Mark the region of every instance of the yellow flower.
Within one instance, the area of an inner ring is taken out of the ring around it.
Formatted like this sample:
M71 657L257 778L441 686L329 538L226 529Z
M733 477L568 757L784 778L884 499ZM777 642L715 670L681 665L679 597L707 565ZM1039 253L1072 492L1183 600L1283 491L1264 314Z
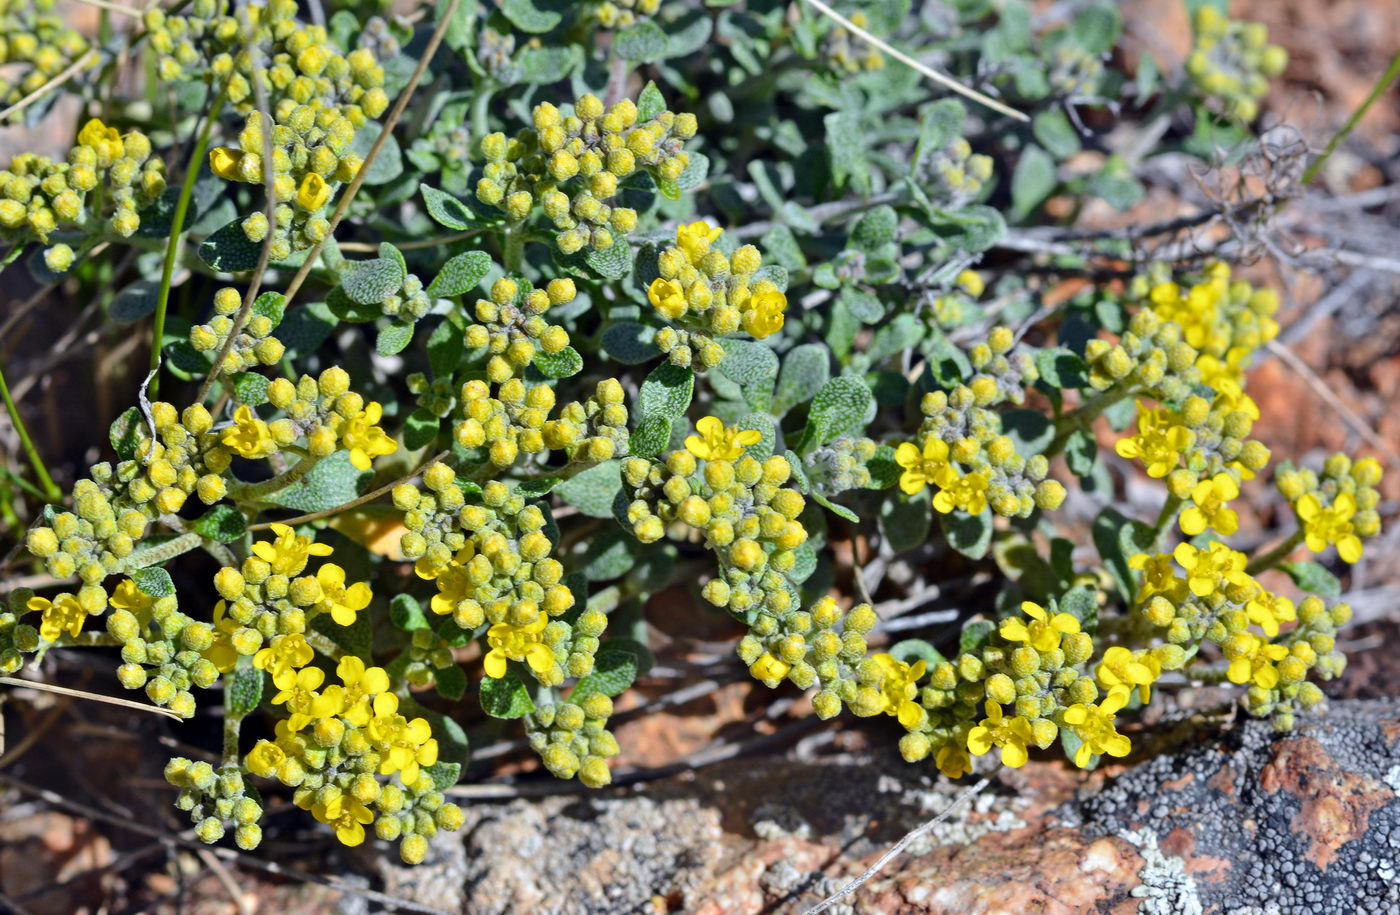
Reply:
M1137 602L1142 603L1155 594L1173 595L1185 581L1177 576L1172 561L1172 555L1163 553L1154 554L1138 553L1128 559L1128 568L1143 571L1143 581L1136 597Z
M484 657L484 671L490 677L500 679L507 672L507 660L526 661L535 673L544 673L550 670L555 662L553 652L542 640L542 634L547 624L547 618L541 614L535 621L527 625L519 626L504 622L492 625L486 633L490 649Z
M1188 536L1195 536L1210 528L1225 536L1230 536L1238 530L1239 523L1237 513L1225 504L1239 496L1239 486L1229 473L1221 472L1214 475L1211 479L1198 482L1191 491L1191 504L1182 513L1179 520L1181 530Z
M299 206L308 211L315 211L324 206L331 196L331 188L321 175L314 172L308 172L301 182L297 192L296 201Z
M382 407L378 402L370 401L363 410L350 419L337 421L335 426L342 443L350 452L351 464L361 471L369 470L375 457L395 453L399 445L378 424L382 417Z
M689 306L683 288L677 282L657 277L648 288L648 299L661 315L670 320L677 320L685 315Z
M1342 493L1336 496L1331 506L1324 509L1315 493L1306 493L1296 503L1296 512L1303 525L1307 547L1315 553L1320 553L1330 544L1336 544L1339 556L1347 563L1354 564L1362 557L1363 551L1361 540L1355 533L1351 520L1357 509L1356 501L1350 493Z
M107 126L100 119L91 118L80 131L77 138L80 145L90 146L97 153L99 160L114 161L123 155L123 146L119 131L114 127Z
M1246 558L1243 554L1232 550L1222 543L1212 542L1206 550L1200 550L1187 543L1178 544L1173 553L1176 562L1188 571L1187 583L1192 593L1199 597L1204 597L1216 591L1224 584L1247 587L1254 583L1252 577L1245 572Z
M763 438L758 430L741 430L734 427L726 427L721 420L713 416L707 416L696 422L696 430L700 435L690 435L685 440L686 449L698 458L715 461L734 461L741 457L746 446L756 444Z
M676 240L677 244L686 254L693 263L698 263L709 251L711 246L719 237L722 233L722 229L711 227L702 220L677 227Z
M247 404L239 406L235 412L234 423L223 430L220 439L222 445L242 457L255 460L267 457L278 450L278 446L271 436L268 425L256 416Z
M148 595L140 589L134 580L127 578L120 582L109 600L109 604L114 608L128 611L142 619L147 619L156 599Z
M436 763L438 754L438 743L431 735L431 727L424 718L416 718L410 721L398 713L399 699L394 693L380 693L373 702L374 715L367 728L371 740L381 752L380 774L388 775L398 771L404 784L410 786L417 782L421 766L430 766Z
M390 690L390 682L386 671L380 667L367 667L361 659L352 655L341 658L336 671L343 684L344 692L344 704L340 715L357 728L367 726L372 716L370 697L386 693Z
M1019 769L1028 759L1027 744L1035 741L1029 722L1023 717L1005 718L998 703L988 700L986 704L987 717L977 726L972 728L967 735L967 747L973 755L982 756L994 746L1000 747L1002 764Z
M87 615L75 597L68 593L62 593L53 601L40 597L30 598L26 604L28 611L42 613L39 632L42 639L47 642L56 642L65 631L70 637L76 637L80 634Z
M923 708L913 700L918 691L917 682L926 673L926 664L921 658L912 665L898 660L889 653L879 653L872 656L871 661L880 671L881 679L878 687L884 699L883 711L897 718L901 725L911 729L918 726L923 717Z
M1143 650L1135 652L1121 646L1112 646L1107 649L1095 673L1098 684L1110 693L1121 688L1130 693L1132 688L1137 687L1145 704L1150 701L1151 685L1161 675L1161 664L1150 652Z
M222 146L211 149L209 155L210 170L217 176L228 181L241 181L240 164L243 157L243 151Z
M1125 756L1132 749L1129 738L1116 732L1115 715L1126 704L1130 690L1123 686L1109 691L1107 696L1097 705L1074 704L1063 711L1063 720L1082 741L1076 753L1074 763L1081 768L1088 766L1092 756L1106 754L1117 757Z
M358 612L368 606L372 598L372 591L367 583L361 582L345 587L345 570L336 564L326 563L319 568L316 574L316 578L322 590L322 598L317 603L316 608L322 612L329 612L336 623L342 626L350 626L354 624Z
M939 748L935 757L935 763L940 772L950 778L959 778L971 771L972 767L971 759L966 747L960 744L947 744Z
M244 758L244 762L250 772L259 777L271 777L286 758L286 754L279 746L266 740L260 740L255 746Z
M232 634L240 627L236 620L226 616L227 602L221 599L215 606L213 616L214 639L211 645L201 653L203 657L213 663L220 673L229 673L235 668L239 656L232 643Z
M1067 613L1056 613L1052 618L1044 608L1034 602L1023 601L1020 609L1032 619L1028 626L1025 621L1015 617L1002 621L999 634L1008 641L1026 643L1040 652L1046 652L1059 647L1061 635L1080 632L1080 623L1075 617Z
M1115 445L1116 454L1126 459L1141 459L1149 476L1156 478L1164 477L1177 467L1182 453L1194 445L1195 435L1191 430L1179 423L1176 415L1165 409L1150 410L1140 400L1139 404L1138 433L1132 437L1121 439Z
M310 556L327 556L333 552L333 548L326 544L314 543L310 537L297 535L289 525L273 522L269 527L277 537L274 541L258 541L252 545L252 553L271 565L274 573L290 577L298 575L306 566Z
M986 491L990 482L983 471L973 471L960 476L952 466L944 467L935 481L941 490L932 498L932 506L941 513L949 513L956 509L961 509L971 515L978 515L987 508Z
M765 684L774 684L785 678L791 669L791 665L768 652L764 652L753 664L750 668L751 675Z
M1268 642L1248 632L1236 633L1225 646L1227 655L1231 660L1226 674L1230 681L1237 684L1252 682L1265 689L1273 689L1279 682L1279 674L1273 662L1283 659L1290 653L1286 646Z
M775 290L766 290L752 297L743 313L742 324L744 330L757 339L763 339L780 330L784 324L784 310L787 304L786 296L782 292Z
M1245 609L1249 620L1259 626L1269 638L1277 637L1279 630L1279 623L1290 622L1296 619L1296 608L1292 600L1284 596L1267 592L1261 588L1248 602Z
M331 826L335 831L337 839L343 844L350 847L358 846L364 841L365 831L364 826L374 822L374 814L360 801L351 795L343 794L335 796L329 803L315 803L310 810L316 819Z
M292 731L299 731L312 721L314 714L314 708L319 697L316 691L324 681L324 672L318 667L306 667L299 670L286 669L274 677L274 685L280 690L272 699L272 704L285 704L289 712L288 725Z
M314 651L299 632L275 636L267 647L259 649L254 655L253 664L255 668L267 671L274 679L287 671L303 667L313 659Z
M913 443L901 443L895 451L895 462L904 469L899 482L901 490L908 495L919 492L938 479L939 475L948 467L949 447L946 441L930 436L924 440L922 451Z

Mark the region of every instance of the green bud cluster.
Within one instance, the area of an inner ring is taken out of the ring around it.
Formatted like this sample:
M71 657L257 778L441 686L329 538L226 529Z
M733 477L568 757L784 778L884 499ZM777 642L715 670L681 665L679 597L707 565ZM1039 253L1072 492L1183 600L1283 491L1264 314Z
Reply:
M831 497L849 490L867 488L872 480L867 463L876 455L877 445L872 439L842 436L828 444L818 448L803 458L803 469L813 488L824 496Z
M1077 44L1061 43L1055 47L1051 55L1048 77L1050 84L1055 91L1068 98L1092 98L1098 95L1101 80L1104 73L1104 59L1102 55L1090 52Z
M398 840L401 860L410 865L421 863L426 855L428 841L441 832L450 833L460 829L465 821L465 816L458 805L447 801L442 791L438 790L431 777L424 773L413 785L404 790L392 783L384 785L375 803L378 815L374 825L377 837L387 841Z
M415 396L418 407L440 418L445 418L453 413L457 405L457 391L450 377L430 380L424 373L412 373L404 379L409 392Z
M813 700L814 710L819 717L828 719L838 714L844 703L856 707L860 701L857 671L867 651L866 636L879 619L869 604L860 604L843 613L832 597L820 598L805 612L792 605L783 610L763 609L754 615L747 634L739 641L736 651L753 676L771 688L786 680L803 689L818 688Z
M487 162L476 190L478 199L505 212L514 223L524 221L538 204L557 229L556 244L567 255L588 246L596 250L610 249L616 237L628 235L636 226L636 211L608 204L617 195L620 181L643 169L659 182L675 183L690 161L682 143L696 134L695 116L663 111L645 123L638 123L637 105L627 98L605 110L601 101L591 94L581 97L568 117L548 101L535 106L532 126L511 139L498 132L481 139L481 150Z
M529 743L553 775L563 779L576 777L587 787L601 787L610 783L612 778L607 759L618 754L620 749L614 736L606 727L608 719L613 713L612 699L599 692L594 692L582 697L571 697L570 701L542 706L524 720Z
M788 299L772 280L760 274L762 254L755 245L742 245L726 253L714 245L721 240L722 230L699 221L678 227L675 244L661 251L657 263L658 277L648 286L648 299L659 315L672 324L658 331L655 342L674 364L704 371L723 360L724 350L713 338L743 331L762 340L782 328Z
M1181 326L1174 322L1161 320L1154 311L1142 310L1134 315L1120 341L1115 343L1099 338L1086 342L1085 359L1089 366L1088 382L1095 390L1104 391L1119 385L1151 392L1168 402L1180 402L1197 390L1202 383L1201 371L1196 365L1199 352L1184 340Z
M1267 94L1270 79L1281 74L1287 65L1289 55L1281 46L1269 44L1267 28L1261 23L1230 19L1213 7L1197 7L1194 19L1195 45L1185 64L1186 72L1202 94L1217 99L1226 111L1247 122L1252 121L1258 113L1258 100Z
M408 662L404 669L404 678L414 688L427 688L433 686L436 681L436 671L451 667L455 662L451 642L440 636L431 629L423 628L413 631L405 652Z
M981 297L986 288L984 279L976 271L964 270L955 278L952 288L945 291L934 289L926 290L921 299L921 310L925 311L937 328L945 331L971 324L981 313L977 300Z
M477 32L476 59L489 76L501 84L509 85L519 80L521 67L515 63L516 41L514 34L499 32L488 25L484 25Z
M79 132L76 143L62 161L30 153L18 154L0 174L0 239L22 244L32 238L47 244L52 233L70 225L92 234L101 234L108 206L105 228L121 238L132 236L141 225L137 210L159 197L166 187L163 159L152 155L151 141L137 130L123 136L97 119L91 119ZM76 256L71 246L60 242L46 249L45 262L51 271L62 273L70 268ZM94 204L104 212L88 210Z
M993 175L993 160L987 155L974 153L969 142L964 137L956 137L942 148L925 157L919 164L919 176L921 184L931 199L957 206L971 201L981 194L983 188Z
M598 462L626 454L628 445L626 397L620 383L610 378L599 382L594 394L584 402L571 402L559 410L557 418L549 418L555 407L554 390L545 384L527 388L521 378L510 378L498 384L493 398L489 383L476 379L463 383L460 394L461 418L454 430L456 442L464 448L486 448L488 459L499 468L513 465L521 454L535 454L548 450L564 450L572 462Z
M227 490L223 476L232 458L212 431L213 420L204 406L192 405L181 414L169 402L152 403L148 419L136 417L131 430L136 439L135 458L112 464L105 462L91 465L91 478L80 480L73 486L74 512L58 512L50 523L30 529L25 543L32 554L44 560L48 573L62 579L77 574L87 586L78 595L91 612L100 612L106 601L99 582L119 570L146 533L148 523L159 517L178 512L192 493L207 505L221 500ZM153 426L157 439L149 437Z
M125 689L143 689L152 703L170 709L186 719L196 711L196 702L191 687L208 688L219 679L219 669L207 656L216 639L216 629L208 622L197 621L180 611L175 594L153 599L130 582L126 582L112 597L113 608L106 618L107 632L121 644L122 663L117 670L117 679Z
M619 29L633 26L643 19L657 15L661 5L661 0L604 0L596 7L595 14L601 27L611 29Z
M657 542L672 525L675 537L702 537L706 547L715 553L720 572L704 586L703 593L709 602L737 613L763 609L779 615L792 607L796 591L786 575L796 562L795 550L807 541L807 531L798 519L806 504L803 496L788 485L792 469L786 458L774 455L763 461L741 454L725 460L733 450L709 451L710 457L698 461L692 450L676 450L655 462L634 458L623 462L623 481L633 496L626 513L634 534L643 543Z
M935 496L935 507L944 512L954 506L975 514L984 504L1003 517L1027 517L1038 507L1049 511L1059 507L1066 495L1062 483L1048 478L1049 462L1043 454L1024 456L1017 451L1014 440L1005 433L999 406L1024 404L1026 388L1040 377L1032 357L1016 347L1011 328L997 327L990 331L987 340L972 347L968 355L974 373L966 383L958 383L950 392L934 391L923 396L920 406L925 418L919 429L920 449L930 465L922 470L923 478L940 486L945 492ZM937 500L960 486L956 500L944 507ZM938 456L932 457L930 450L938 442Z
M32 588L15 588L10 592L7 605L0 604L0 674L12 674L20 670L24 663L24 655L35 651L41 646L41 638L38 629L28 623L20 622L20 618L29 611L28 603L36 596Z
M880 52L839 24L833 24L824 46L824 56L831 66L838 71L851 74L882 69L885 65L885 59ZM869 18L864 11L856 10L848 17L853 25L869 30Z
M548 324L543 315L552 306L565 305L575 299L576 284L569 278L552 279L544 289L535 289L527 282L502 277L493 282L488 299L477 300L474 309L475 323L465 329L465 343L469 348L488 351L487 378L498 383L520 375L534 359L538 350L550 355L561 352L571 342L564 327Z
M281 341L273 335L274 323L267 315L252 313L244 324L219 369L220 373L230 375L256 367L276 365L285 353L285 348ZM214 316L208 324L193 326L189 336L190 342L196 351L215 354L224 346L233 327L234 317L242 307L242 295L233 287L222 287L214 295Z
M415 561L415 571L421 578L434 580L439 592L430 602L434 614L450 615L459 627L470 632L484 623L528 626L545 616L554 620L574 605L574 594L562 583L563 567L551 554L554 546L545 532L545 516L538 506L527 504L524 496L496 480L479 487L465 480L459 482L451 468L438 462L423 472L424 492L412 484L401 484L391 493L396 507L403 512L406 531L399 545L405 557Z
M0 64L8 68L0 83L0 107L9 107L25 96L37 90L89 50L89 42L81 33L67 24L63 16L55 13L55 0L0 0Z
M242 850L251 851L260 844L262 833L259 823L264 809L255 794L250 794L242 773L236 765L226 765L216 768L204 761L195 762L183 757L174 757L165 765L164 776L168 783L180 789L174 806L188 812L197 837L206 844L212 844L220 840L229 828L233 828L236 843Z

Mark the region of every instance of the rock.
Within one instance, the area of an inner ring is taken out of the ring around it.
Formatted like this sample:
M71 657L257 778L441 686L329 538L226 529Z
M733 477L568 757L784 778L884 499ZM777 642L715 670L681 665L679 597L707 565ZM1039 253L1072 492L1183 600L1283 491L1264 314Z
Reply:
M1281 913L1400 912L1400 801L1400 698L1343 701L1288 735L1276 735L1265 721L1163 723L1153 746L1119 766L1083 774L1051 759L1008 773L833 909L835 915L859 913ZM860 874L900 837L942 810L964 790L887 752L809 761L738 759L698 771L687 778L584 794L468 804L463 856L450 855L446 872L415 881L410 870L390 866L385 890L431 905L472 913L542 913L685 912L706 915L804 911Z

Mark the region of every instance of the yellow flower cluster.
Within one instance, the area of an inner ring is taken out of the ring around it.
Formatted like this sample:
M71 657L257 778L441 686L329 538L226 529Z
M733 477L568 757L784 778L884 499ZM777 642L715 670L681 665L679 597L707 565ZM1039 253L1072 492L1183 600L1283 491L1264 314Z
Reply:
M198 0L193 16L178 16L151 9L145 16L151 46L158 55L158 73L169 82L197 75L224 87L231 102L247 119L236 146L217 146L208 153L211 170L224 180L264 184L265 131L270 131L276 221L270 226L265 212L254 213L242 222L248 240L261 243L272 232L272 257L278 261L325 238L329 224L322 212L332 198L335 186L353 180L363 161L350 147L358 128L381 116L388 106L383 67L366 46L344 54L332 44L324 27L297 22L295 0L268 0L264 6L248 5L246 23L242 13L230 11L226 0ZM272 124L256 110L253 79L264 81Z
M399 444L380 427L384 411L378 402L365 402L362 396L349 390L349 374L333 365L314 379L305 374L295 383L285 378L275 379L267 388L268 401L286 415L270 423L262 421L246 404L235 411L235 423L224 431L226 446L248 459L259 459L304 438L307 455L313 461L343 449L349 452L351 464L360 470L369 470L375 458L396 452Z
M567 677L589 674L606 619L602 614L586 610L569 623L559 619L574 605L575 597L563 580L563 565L550 555L554 546L545 532L545 513L507 485L495 480L481 486L458 480L452 469L440 463L430 466L422 476L426 494L410 483L395 488L393 502L404 514L405 533L400 545L405 557L414 560L418 577L434 581L438 591L430 603L433 613L451 617L460 628L469 632L489 623L484 667L488 677L503 678L510 662L522 663L543 685L558 685Z
M37 90L89 50L89 42L79 31L68 25L63 16L55 13L55 0L0 0L0 63L9 69L0 80L0 107L9 107L25 96Z
M1203 4L1196 9L1194 20L1195 45L1186 62L1185 70L1202 94L1219 99L1226 111L1247 122L1252 121L1258 113L1258 100L1267 94L1269 80L1281 74L1288 64L1288 53L1281 46L1268 43L1268 29L1261 23L1230 19L1210 4Z
M690 162L682 144L696 133L695 116L663 111L644 123L639 123L637 105L627 98L606 109L597 97L588 93L576 101L573 115L565 115L554 105L544 101L533 110L533 126L510 140L502 133L489 134L480 141L486 164L475 192L480 201L503 210L513 222L522 222L538 203L558 230L555 241L560 251L570 255L588 245L597 250L611 248L616 236L625 236L636 227L636 211L608 204L618 194L619 182L641 169L658 181L674 183Z
M1334 544L1342 561L1355 564L1362 557L1362 541L1379 535L1381 527L1377 506L1379 502L1378 486L1383 474L1381 466L1374 457L1354 461L1340 452L1328 458L1320 474L1308 469L1298 469L1289 464L1282 465L1276 477L1277 490L1290 502L1299 521L1301 538L1312 552L1319 554Z
M463 384L460 394L461 419L455 427L455 441L463 448L486 448L487 458L498 467L511 467L521 454L530 455L549 450L563 450L573 462L598 462L626 453L628 440L626 428L627 414L622 387L615 379L603 379L585 403L571 402L559 410L557 418L549 418L555 407L554 389L545 384L528 387L520 378L510 378L495 386L494 397L489 383L474 379Z
M870 604L860 604L843 613L833 598L826 596L804 611L790 602L768 602L753 614L748 633L740 641L736 650L754 678L773 688L785 680L803 689L817 687L812 703L817 716L826 719L837 715L845 702L859 715L874 715L887 710L882 682L885 672L862 663L867 650L866 635L878 620Z
M762 265L762 255L754 245L742 245L727 256L715 246L723 230L699 221L677 227L675 244L660 253L657 264L659 276L648 286L648 299L659 315L673 324L657 333L657 345L677 365L708 369L723 360L724 351L712 337L743 332L761 340L782 329L788 299L772 280L756 276Z
M1025 764L1031 747L1046 748L1065 731L1074 738L1076 765L1087 766L1098 755L1124 756L1132 749L1129 740L1117 731L1116 717L1137 690L1145 703L1161 670L1180 666L1186 655L1178 649L1133 652L1119 646L1108 648L1092 676L1088 671L1095 645L1075 616L1028 601L1021 604L1021 615L1004 619L979 651L965 651L954 661L939 661L930 667L928 684L918 688L924 662L911 666L895 660L867 661L895 691L884 701L907 731L900 744L901 752L910 762L932 756L940 772L955 778L971 770L971 758L998 749L1002 763L1015 768Z
M705 417L696 424L697 434L687 437L685 448L668 453L654 462L634 457L623 463L623 478L633 495L626 514L635 536L643 543L653 543L664 537L670 524L676 537L702 536L707 548L715 552L721 573L706 584L703 592L708 601L737 613L762 608L779 614L792 607L795 591L785 574L796 562L795 550L807 541L807 531L797 519L806 505L803 495L788 486L793 470L785 457L774 455L761 460L745 452L762 437L755 431L727 427L716 417Z
M1046 478L1050 464L1044 455L1022 456L1004 430L998 405L1024 403L1025 387L1039 378L1034 363L1025 353L1014 350L1014 338L1010 328L998 327L969 353L974 373L967 383L958 383L951 392L935 391L924 396L920 405L925 418L919 430L919 441L900 443L894 457L901 469L900 489L911 496L933 486L932 506L942 514L960 511L975 515L989 508L1005 517L1027 517L1038 507L1049 511L1059 507L1065 498L1064 485Z
M31 153L18 154L0 174L0 239L23 243L33 238L47 245L51 234L69 225L96 236L102 232L104 213L111 206L105 227L119 237L129 237L141 226L137 210L159 197L166 187L163 159L152 155L152 143L143 133L133 130L124 135L95 117L85 124L63 162ZM65 272L77 257L69 244L57 243L45 250L45 262L52 272Z
M339 682L325 687L325 673L318 667L281 667L273 678L278 690L271 703L284 706L289 716L277 723L275 740L260 740L243 760L248 771L259 777L276 779L293 790L293 802L330 827L343 844L356 847L365 840L367 826L373 824L378 837L387 841L400 840L400 854L407 863L421 862L427 840L441 830L453 831L464 822L460 808L445 801L428 769L438 762L439 747L426 718L407 718L383 668L367 666L358 656L342 656L335 672Z
M537 351L555 355L570 344L569 334L560 325L549 325L542 315L552 306L561 306L573 301L577 293L574 281L567 278L552 279L544 289L532 289L527 282L523 287L514 279L502 276L491 285L489 299L478 300L473 308L477 323L467 326L464 339L468 347L485 350L491 354L487 366L487 378L497 384L521 375L534 359Z

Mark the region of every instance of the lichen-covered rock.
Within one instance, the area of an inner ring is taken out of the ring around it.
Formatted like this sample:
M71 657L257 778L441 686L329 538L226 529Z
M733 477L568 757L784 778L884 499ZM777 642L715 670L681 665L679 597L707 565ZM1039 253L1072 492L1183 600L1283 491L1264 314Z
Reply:
M1208 716L1164 726L1154 744L1116 767L1085 774L1054 761L1034 761L994 784L833 909L832 913L1100 913L1162 915L1217 913L1400 913L1400 699L1335 701L1327 714L1282 737L1257 719L1212 723ZM385 887L403 898L466 913L684 912L709 914L803 912L862 872L893 842L953 801L963 788L904 763L891 753L813 761L737 759L701 770L692 777L597 793L469 804L464 855L443 859L444 872L424 882L421 871L390 866Z
M1139 847L1156 846L1167 861L1177 858L1194 885L1195 897L1160 865L1144 875L1144 900L1175 900L1170 906L1147 911L1268 911L1286 913L1400 912L1400 801L1400 702L1389 699L1370 702L1336 702L1325 716L1280 737L1263 721L1247 720L1213 735L1198 735L1195 745L1148 759L1062 809L1062 816L1089 836L1133 836Z

